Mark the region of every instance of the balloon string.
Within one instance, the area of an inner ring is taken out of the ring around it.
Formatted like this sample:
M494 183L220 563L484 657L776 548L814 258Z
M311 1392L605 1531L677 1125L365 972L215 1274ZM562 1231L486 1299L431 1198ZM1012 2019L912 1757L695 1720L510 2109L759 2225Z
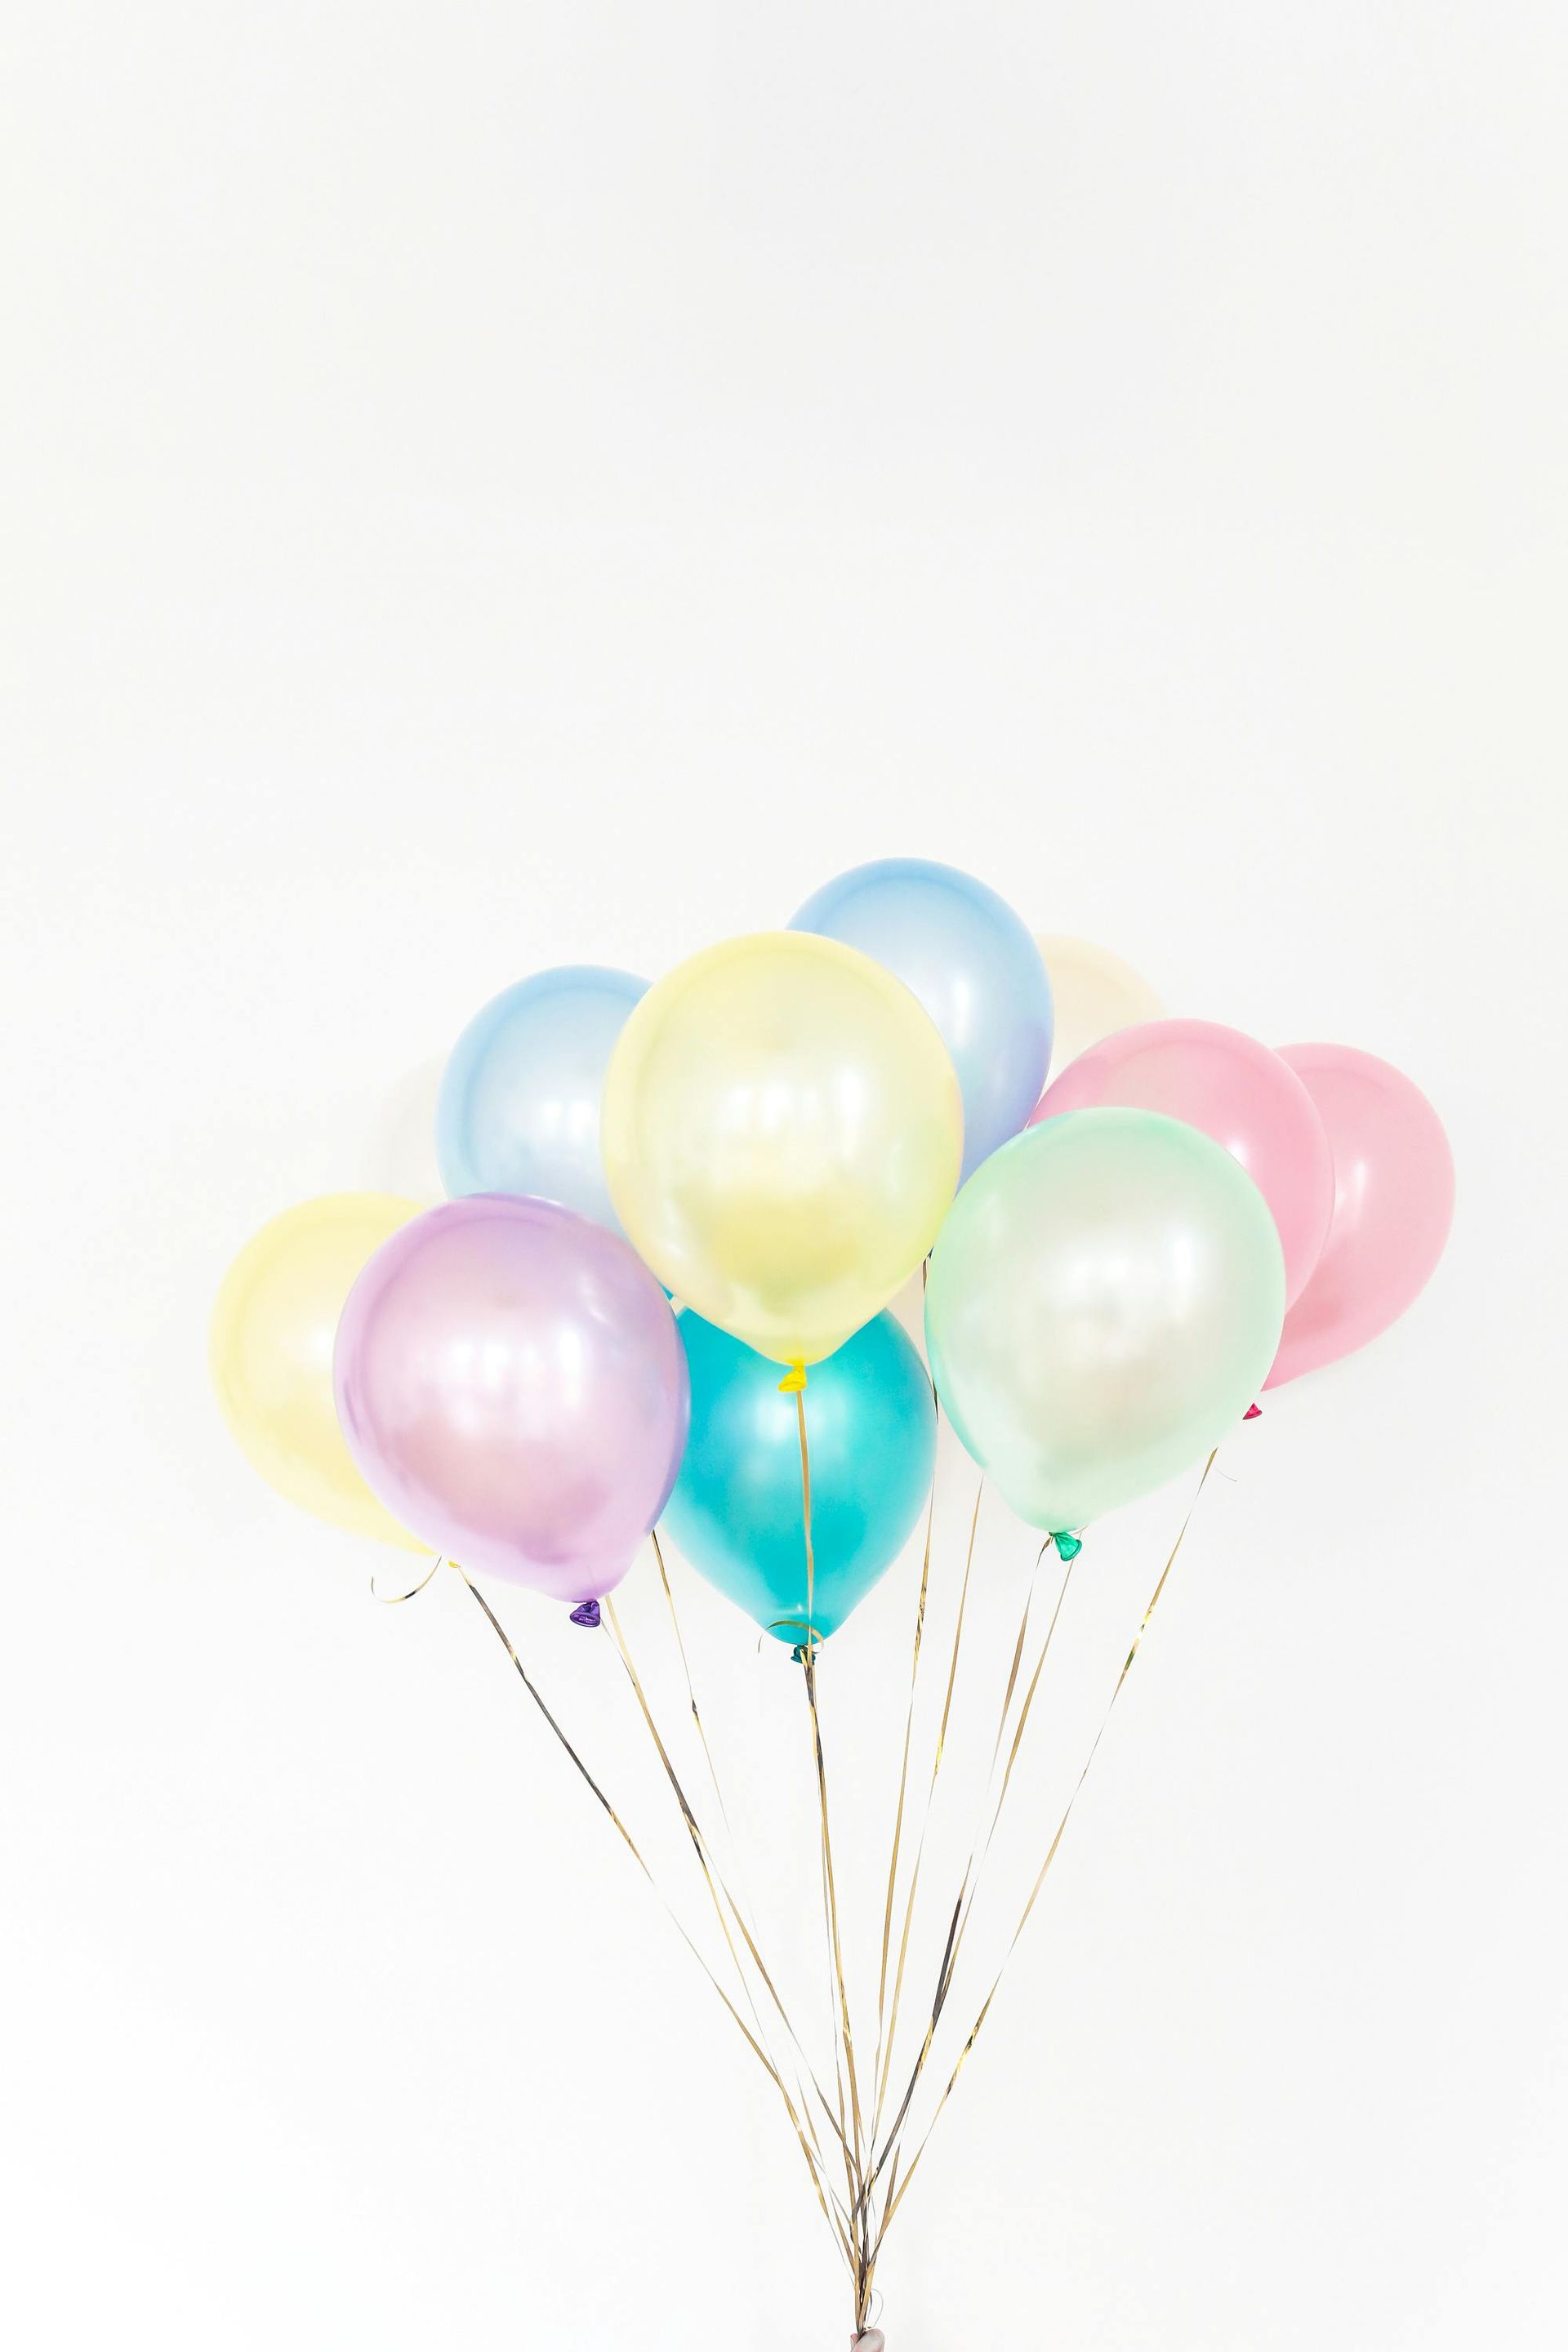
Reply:
M656 1527L649 1531L649 1538L679 1656L691 1714L728 1840L732 1850L736 1842L708 1737L699 1709L692 1675L668 1570Z
M797 2085L814 2147L820 2158L821 2149L804 2083L798 2079L802 2068L831 2126L837 2130L833 2113L756 1941L754 1906L747 1899L744 1911L718 1867L710 1846L681 1787L631 1660L629 1646L608 1601L604 1606L611 1620L610 1630L663 1765L674 1790L742 1984L748 1984L713 1889L715 1881L798 2060ZM735 1843L712 1755L698 1708L690 1670L670 1582L657 1534L650 1530L650 1538L685 1677L690 1707L731 1848Z
M426 1589L445 1561L446 1555L437 1555L428 1570L415 1586L404 1592L394 1594L384 1594L378 1591L374 1573L371 1575L369 1581L372 1595L381 1605L389 1606L400 1605L416 1597Z
M1217 1445L1210 1454L1170 1554L1163 1569L1104 1711L1084 1764L1058 1822L1044 1861L1002 1961L914 2155L895 2189L891 2179L874 2252L879 2251L900 2205L902 2201L937 2124L983 2028L1011 1957L1022 1937L1055 1859L1078 1798L1088 1777L1117 1702L1127 1681L1142 1640L1184 1542L1198 1502L1217 1457Z
M798 1381L790 1382L795 1400L801 1468L803 1524L806 1567L808 1631L802 1662L811 1730L813 1758L818 1799L820 1856L826 1924L837 2000L836 2072L842 2044L843 2072L847 2074L853 2147L845 2147L846 2182L850 2193L854 2245L855 2317L858 2330L865 2326L874 2259L870 2245L869 2185L864 2173L868 2149L844 1961L830 1825L830 1809L817 1687L817 1654L821 1644L815 1632L815 1557L809 1446L805 1400L805 1368L797 1364Z
M927 1838L931 1824L935 1789L942 1762L952 1703L984 1481L983 1476L976 1491L954 1632L944 1701L929 1783L927 1787L923 1818L905 1906L881 2079L878 2087L871 2137L873 2148L879 2134L891 2071L911 1928Z
M931 2022L911 2075L900 2115L870 2174L873 2184L879 2176L922 2075L933 2042L935 2023L947 2001L984 1868L1005 1806L1034 1701L1043 1675L1071 1578L1076 1550L1067 1557L1057 1601L1021 1706L1007 1759L987 1827L972 1850L954 1913L954 1923L931 2007ZM984 1804L990 1799L1022 1663L1036 1583L1047 1542L1038 1551L1027 1590L987 1778Z
M751 1919L750 1927L737 1910L737 1917L769 1994L826 2110L826 2100L753 1940L758 1913L740 1866L740 1851L708 1735L699 1708L691 1669L669 1576L656 1528L648 1533L680 1661L690 1709L731 1853L736 1864L735 1877Z
M878 2036L872 2075L874 2085L881 2081L892 1914L895 1901L907 1795L911 1739L930 1579L935 1502L935 1462L934 1455L914 1630L911 1667L894 1827L883 1920L878 2000ZM932 1384L933 1412L940 1424L940 1402ZM879 2100L876 2118L879 2120Z
M686 1826L721 1933L744 1993L758 2039L765 2046L767 2038L747 1974L736 1948L723 1906L726 1902L770 1990L773 1983L726 1885L713 1864L701 1831L654 1717L612 1601L604 1602L605 1629L618 1654ZM821 2195L822 2187L802 2121L771 2053L766 2060Z
M858 2244L865 2220L860 2191L858 2132L853 2151L849 2144L850 2116L846 2107L841 2036L835 2005L833 1897L828 1862L825 1801L822 1834L819 1843L819 1862L829 1983L829 2014L833 2023L833 2047L837 2109L837 2126L843 2156L847 2192L855 2215L855 2233ZM806 1692L816 1725L815 1656L820 1639L815 1625L815 1551L812 1523L810 1466L804 1400L806 1379L805 1365L796 1363L779 1386L780 1392L795 1395L801 1465L804 1537L807 1590L804 1642L795 1648L794 1657L806 1671Z
M792 2105L780 2075L676 1911L602 1787L582 1759L528 1674L513 1644L479 1589L455 1560L450 1563L483 1612L542 1717L615 1828L754 2055L778 2088L787 2108ZM797 2124L797 2131L819 2202L852 2273L855 2265L847 2237L828 2210L821 2180Z

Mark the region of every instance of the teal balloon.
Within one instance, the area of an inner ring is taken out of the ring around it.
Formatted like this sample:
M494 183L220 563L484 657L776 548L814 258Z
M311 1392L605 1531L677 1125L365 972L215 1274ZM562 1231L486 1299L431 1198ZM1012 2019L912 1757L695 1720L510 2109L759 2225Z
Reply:
M779 1391L780 1366L688 1309L679 1318L690 1376L691 1412L686 1455L663 1519L664 1529L693 1568L779 1639L793 1646L805 1640L808 1612L799 1437L795 1396ZM815 1569L809 1619L819 1639L834 1633L898 1555L919 1520L932 1479L936 1412L920 1354L893 1316L883 1311L810 1370L805 1399L811 1483Z

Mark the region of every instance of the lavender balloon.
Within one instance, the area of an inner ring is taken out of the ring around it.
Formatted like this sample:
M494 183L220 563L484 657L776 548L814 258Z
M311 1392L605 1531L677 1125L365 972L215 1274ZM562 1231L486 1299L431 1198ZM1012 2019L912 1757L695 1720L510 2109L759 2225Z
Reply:
M686 1360L674 1318L661 1287L626 1243L576 1213L531 1196L480 1195L449 1202L413 1219L374 1254L351 1290L338 1329L333 1360L337 1412L351 1454L370 1487L405 1527L471 1569L521 1583L573 1604L595 1600L620 1581L670 1493L684 1450L689 1402Z

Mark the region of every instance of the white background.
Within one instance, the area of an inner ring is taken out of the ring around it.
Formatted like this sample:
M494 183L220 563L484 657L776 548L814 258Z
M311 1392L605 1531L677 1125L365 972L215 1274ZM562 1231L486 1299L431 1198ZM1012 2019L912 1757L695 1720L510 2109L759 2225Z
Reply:
M1425 1086L1451 1131L1460 1207L1449 1258L1399 1332L1342 1370L1274 1398L1222 1458L1063 1848L1061 1863L883 2259L892 2352L998 2345L1424 2351L1554 2343L1552 2242L1562 2236L1563 101L1568 40L1556 5L11 5L0 173L6 224L4 2322L47 2347L523 2346L764 2352L844 2341L833 2257L783 2116L450 1578L403 1610L377 1609L369 1550L286 1510L248 1475L205 1385L205 1318L229 1256L266 1216L317 1191L419 1185L428 1067L496 987L542 963L601 958L652 973L711 938L785 919L826 874L888 852L933 854L991 878L1040 927L1119 948L1173 1006L1277 1039L1345 1038L1390 1055ZM798 1683L682 1570L679 1593L752 1863L786 1952L811 1927ZM985 1914L999 1951L1010 1870L1042 1850L1059 1795L1186 1504L1177 1487L1106 1528L1064 1617L1057 1700ZM914 1563L868 1602L824 1668L861 1991L874 1968ZM685 1861L614 1679L614 1658L515 1597L503 1612L618 1780L673 1879ZM983 1747L1030 1539L999 1510L983 1521L956 1785ZM944 1456L938 1541L950 1607L971 1474ZM657 1660L646 1570L627 1588L628 1625Z

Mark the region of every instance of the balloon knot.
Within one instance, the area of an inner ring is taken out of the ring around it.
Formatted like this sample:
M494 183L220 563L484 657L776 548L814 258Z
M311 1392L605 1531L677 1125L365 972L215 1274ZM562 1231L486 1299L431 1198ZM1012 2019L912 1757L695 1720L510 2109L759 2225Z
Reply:
M1249 1405L1243 1416L1244 1421L1251 1421L1261 1417L1261 1407L1256 1402Z
M805 1665L810 1663L809 1646L803 1643L795 1645L792 1653L793 1661L798 1664Z
M570 1622L576 1626L596 1630L602 1622L600 1603L597 1599L589 1599L570 1611Z
M798 1394L805 1391L807 1384L806 1368L804 1361L796 1360L791 1366L784 1377L777 1383L779 1393Z
M1066 1531L1055 1531L1051 1538L1058 1556L1064 1563L1068 1563L1077 1557L1082 1548L1082 1539Z

